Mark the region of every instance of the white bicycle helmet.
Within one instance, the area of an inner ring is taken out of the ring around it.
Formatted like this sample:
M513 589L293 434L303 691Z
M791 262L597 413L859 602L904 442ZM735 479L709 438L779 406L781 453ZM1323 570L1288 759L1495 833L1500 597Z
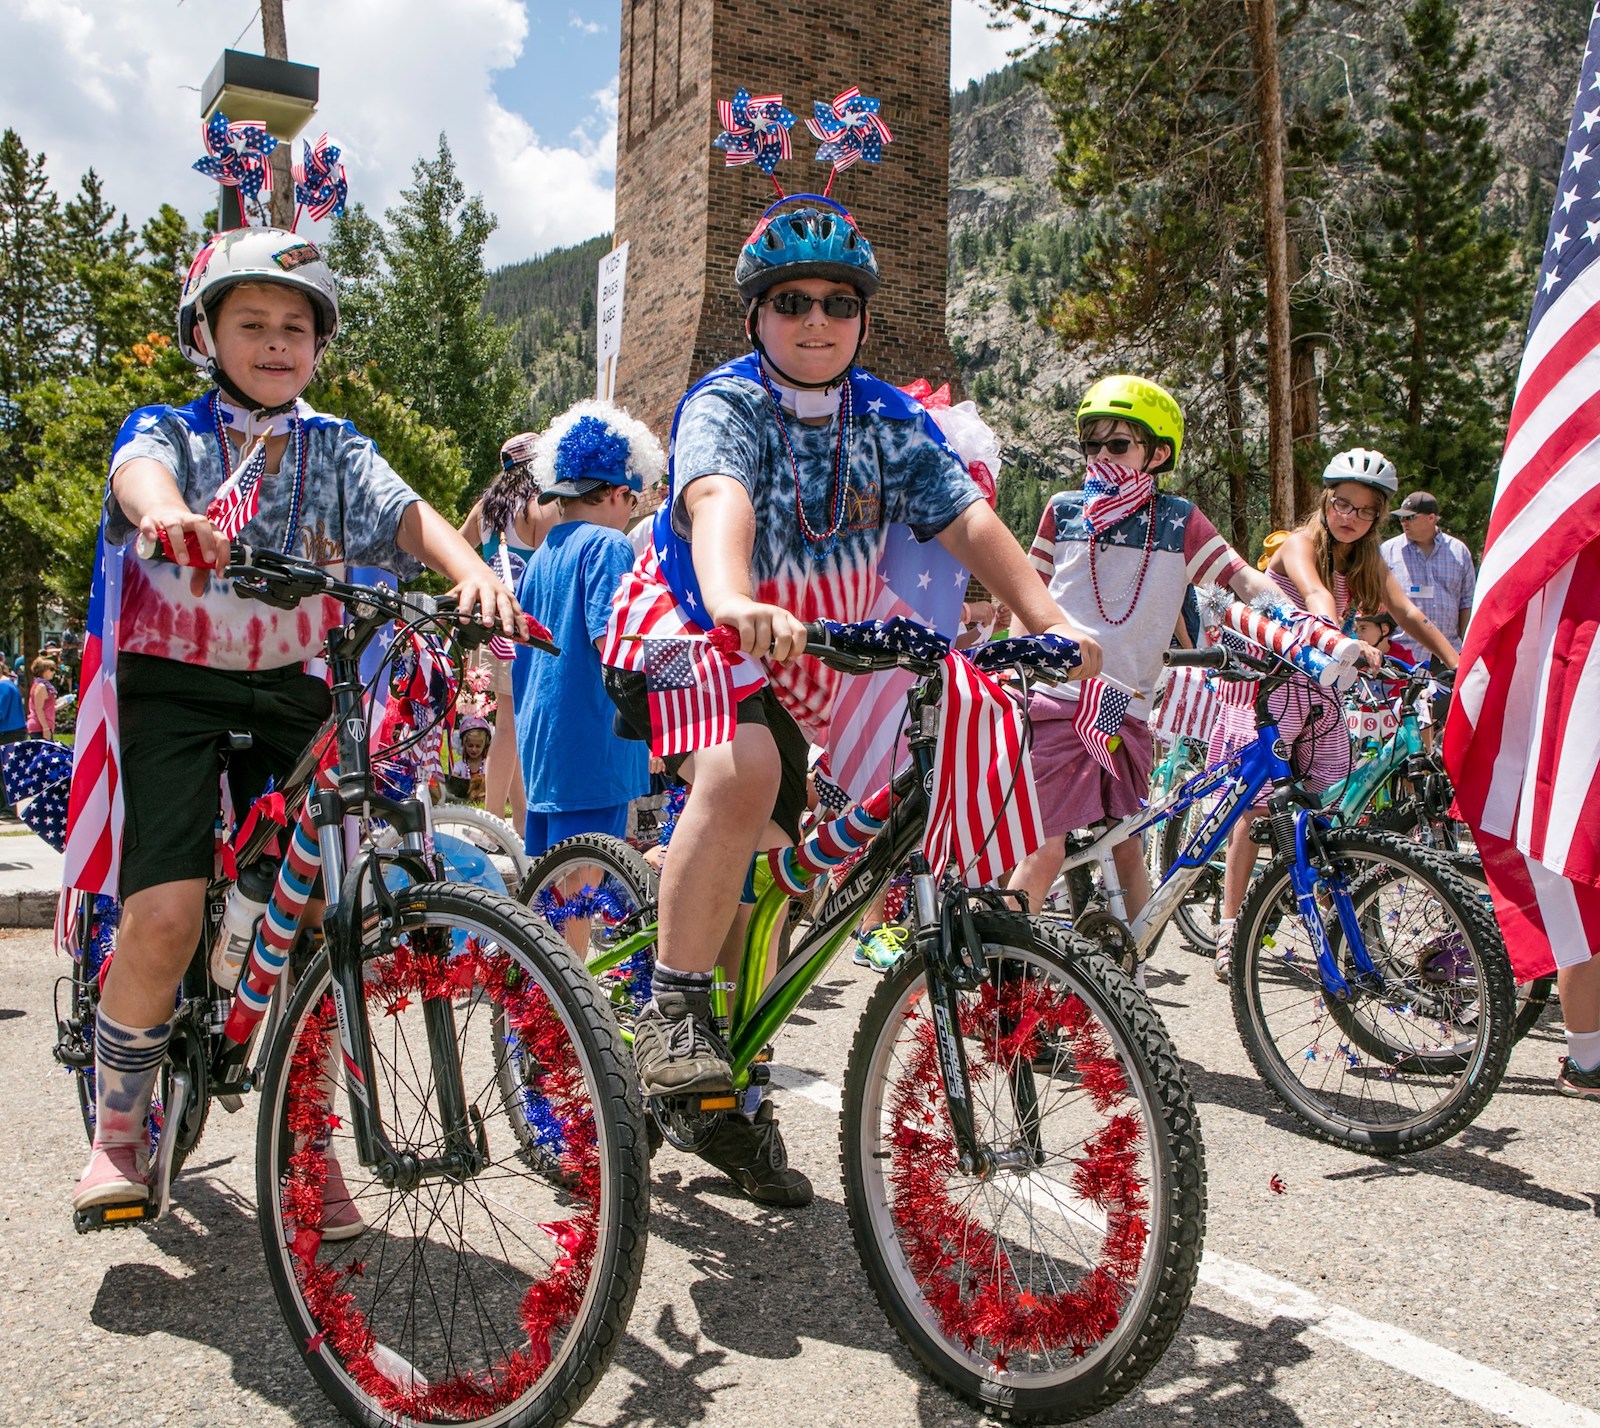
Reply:
M184 355L232 395L241 396L221 372L213 357L196 345L195 333L203 334L207 347L214 347L207 311L214 312L218 301L230 288L245 283L281 284L301 291L310 299L317 320L317 353L318 357L339 330L337 280L317 247L307 239L287 230L263 227L246 227L225 232L209 240L195 256L183 286L177 317L179 345Z
M1398 484L1396 468L1392 462L1379 451L1356 447L1333 456L1325 469L1322 478L1322 485L1330 486L1349 481L1365 484L1391 497L1396 493Z

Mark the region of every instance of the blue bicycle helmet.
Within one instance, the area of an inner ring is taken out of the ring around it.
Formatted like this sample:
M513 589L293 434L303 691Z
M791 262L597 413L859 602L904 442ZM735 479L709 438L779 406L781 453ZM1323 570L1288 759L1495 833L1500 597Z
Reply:
M740 251L735 270L735 282L742 299L748 305L777 283L806 278L824 278L848 284L869 299L879 286L879 269L871 247L846 209L824 196L804 194L787 197L769 207ZM804 202L809 205L774 215L784 203Z

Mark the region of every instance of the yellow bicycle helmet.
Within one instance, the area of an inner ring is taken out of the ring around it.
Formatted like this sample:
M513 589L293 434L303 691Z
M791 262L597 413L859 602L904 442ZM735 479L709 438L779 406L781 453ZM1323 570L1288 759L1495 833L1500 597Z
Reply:
M1157 441L1169 444L1172 454L1155 470L1166 471L1175 465L1181 450L1184 428L1183 414L1176 400L1158 384L1130 374L1119 374L1096 381L1086 393L1079 407L1077 420L1080 433L1087 422L1098 419L1108 419L1134 422L1146 428Z

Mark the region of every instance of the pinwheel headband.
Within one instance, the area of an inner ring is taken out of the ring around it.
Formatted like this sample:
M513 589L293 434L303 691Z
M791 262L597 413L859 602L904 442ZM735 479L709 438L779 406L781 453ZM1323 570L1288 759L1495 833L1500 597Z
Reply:
M790 130L797 117L783 106L781 94L753 96L742 86L730 100L718 101L717 112L723 128L712 144L724 151L727 168L753 164L770 178L781 201L786 195L774 172L778 164L793 157ZM820 141L815 158L832 166L822 197L827 198L838 174L862 159L874 164L881 161L883 146L894 138L880 115L880 101L862 95L854 85L838 94L831 103L813 102L813 117L806 119L806 128Z
M238 189L241 213L265 227L271 223L261 203L262 195L271 193L273 185L270 158L281 142L257 122L231 122L223 112L217 110L202 127L206 153L191 166L224 186ZM343 215L349 190L339 148L331 144L325 132L315 143L303 141L302 161L292 166L297 209L289 229L296 230L302 212L309 212L313 220Z

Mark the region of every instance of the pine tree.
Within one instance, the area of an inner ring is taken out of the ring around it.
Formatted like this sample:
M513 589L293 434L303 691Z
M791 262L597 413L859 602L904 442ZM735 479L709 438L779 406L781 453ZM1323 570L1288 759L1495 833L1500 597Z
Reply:
M125 215L119 219L115 209L105 201L102 181L92 168L82 179L78 196L67 203L63 211L65 251L72 270L71 321L76 364L97 369L110 355L146 337L150 331L143 275L136 261L137 236Z
M1335 398L1351 439L1380 447L1398 464L1404 483L1433 490L1456 531L1477 541L1485 529L1501 447L1512 365L1495 359L1524 300L1509 263L1515 239L1509 230L1493 226L1485 208L1490 185L1502 169L1500 153L1487 137L1488 119L1474 111L1487 92L1487 80L1471 77L1478 45L1460 40L1455 0L1417 0L1404 15L1405 37L1394 49L1387 122L1372 146L1380 187L1362 257L1368 319L1366 340L1336 377Z

